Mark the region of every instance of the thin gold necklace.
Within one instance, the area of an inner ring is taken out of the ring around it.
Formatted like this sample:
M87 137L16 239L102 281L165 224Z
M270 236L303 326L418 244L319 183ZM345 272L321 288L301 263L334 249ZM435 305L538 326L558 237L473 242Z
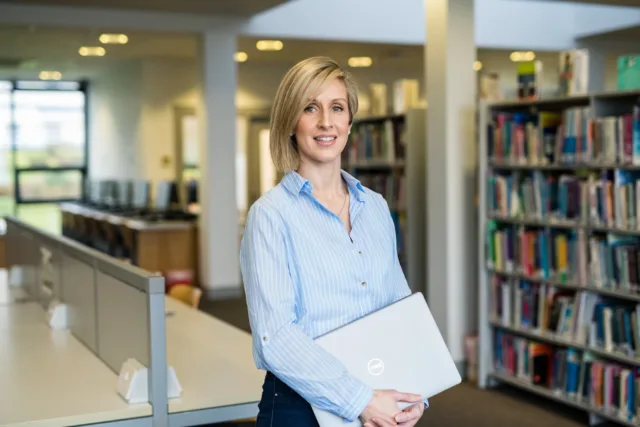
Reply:
M339 217L343 211L346 204L346 201L348 197L348 189L345 193L345 195L344 199L343 204L338 214Z

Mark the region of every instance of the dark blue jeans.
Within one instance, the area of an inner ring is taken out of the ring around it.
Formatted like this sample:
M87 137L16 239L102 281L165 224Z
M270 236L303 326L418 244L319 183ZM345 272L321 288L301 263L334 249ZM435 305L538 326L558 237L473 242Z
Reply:
M296 392L276 377L271 372L267 372L263 386L263 390L258 412L256 427L319 427L315 416L309 403Z

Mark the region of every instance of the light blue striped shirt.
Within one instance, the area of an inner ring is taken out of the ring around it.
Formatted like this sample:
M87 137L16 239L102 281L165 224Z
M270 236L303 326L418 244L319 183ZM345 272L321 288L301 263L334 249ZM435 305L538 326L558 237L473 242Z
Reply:
M350 193L349 209L352 228L350 237L339 217L324 207L312 194L311 183L295 172L288 172L277 186L270 190L252 205L248 213L240 253L240 260L253 338L253 355L257 368L270 371L316 407L333 412L348 421L355 421L373 396L373 390L349 374L339 361L314 343L314 338L392 303L411 293L398 259L395 229L387 203L381 195L361 185L359 181L346 172L341 171Z

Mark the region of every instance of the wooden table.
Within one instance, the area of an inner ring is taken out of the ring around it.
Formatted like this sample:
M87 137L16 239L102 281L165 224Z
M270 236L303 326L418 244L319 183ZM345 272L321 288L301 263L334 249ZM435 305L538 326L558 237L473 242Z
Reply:
M45 322L43 309L34 303L0 305L0 403L0 426L56 427L80 425L137 419L141 425L150 426L151 404L128 404L116 391L117 375L87 348L73 337L68 331L51 329Z
M196 282L198 274L197 221L146 221L140 218L121 216L87 208L73 203L65 203L60 205L63 221L63 227L67 236L86 243L91 241L107 245L114 243L116 238L122 238L123 246L129 253L128 259L134 264L150 272L159 272L163 274L170 270L190 270Z

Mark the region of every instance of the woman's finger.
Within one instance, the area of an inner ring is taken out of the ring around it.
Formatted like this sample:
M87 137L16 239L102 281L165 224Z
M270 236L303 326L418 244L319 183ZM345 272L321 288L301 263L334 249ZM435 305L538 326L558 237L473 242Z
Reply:
M375 423L380 427L396 427L397 425L396 421L392 418L385 418L375 417L371 420Z

